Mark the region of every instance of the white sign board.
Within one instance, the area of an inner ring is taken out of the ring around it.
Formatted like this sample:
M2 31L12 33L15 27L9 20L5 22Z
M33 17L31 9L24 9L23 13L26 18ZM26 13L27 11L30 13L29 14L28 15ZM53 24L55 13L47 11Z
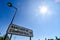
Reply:
M11 24L9 29L8 32L9 34L18 35L24 36L33 37L33 31L29 29L23 27L13 24Z

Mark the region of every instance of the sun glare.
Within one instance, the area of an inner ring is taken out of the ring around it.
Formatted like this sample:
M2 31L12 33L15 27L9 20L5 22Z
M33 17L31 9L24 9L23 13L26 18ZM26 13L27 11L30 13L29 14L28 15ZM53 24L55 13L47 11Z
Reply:
M40 9L40 13L44 14L43 15L47 13L48 12L48 8L45 6L41 6Z

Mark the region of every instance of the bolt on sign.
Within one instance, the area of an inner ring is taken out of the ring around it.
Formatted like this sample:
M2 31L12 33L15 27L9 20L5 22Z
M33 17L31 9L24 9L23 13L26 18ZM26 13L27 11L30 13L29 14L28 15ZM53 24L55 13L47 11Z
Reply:
M18 35L22 36L33 37L33 31L27 28L24 28L24 27L13 24L11 24L9 29L8 30L8 34Z

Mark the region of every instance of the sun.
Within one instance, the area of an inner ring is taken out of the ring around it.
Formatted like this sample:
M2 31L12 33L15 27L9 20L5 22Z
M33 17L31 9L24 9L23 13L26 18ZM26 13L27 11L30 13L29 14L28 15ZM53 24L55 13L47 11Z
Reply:
M40 13L45 14L48 12L48 8L45 6L41 6L40 9Z

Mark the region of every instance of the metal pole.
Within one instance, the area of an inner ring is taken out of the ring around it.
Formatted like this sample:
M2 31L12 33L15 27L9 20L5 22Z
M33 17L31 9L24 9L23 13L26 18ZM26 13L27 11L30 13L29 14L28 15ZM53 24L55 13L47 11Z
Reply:
M15 8L14 6L12 7L16 9L16 11L13 17L10 25L12 24L15 17L16 16L17 8ZM11 33L10 40L11 40L12 36L12 35Z
M10 40L11 40L12 36L12 35L11 33Z
M47 40L47 38L44 39Z
M31 40L31 36L30 39Z
M4 38L4 40L5 40L7 35L8 35L8 31L10 27L10 26L13 22L16 15L17 10L17 8L11 5L13 4L10 2L8 2L8 6L10 7L14 7L12 8L16 9L15 13L14 14L10 24L6 32L6 34ZM12 35L11 33L10 40L11 40Z

